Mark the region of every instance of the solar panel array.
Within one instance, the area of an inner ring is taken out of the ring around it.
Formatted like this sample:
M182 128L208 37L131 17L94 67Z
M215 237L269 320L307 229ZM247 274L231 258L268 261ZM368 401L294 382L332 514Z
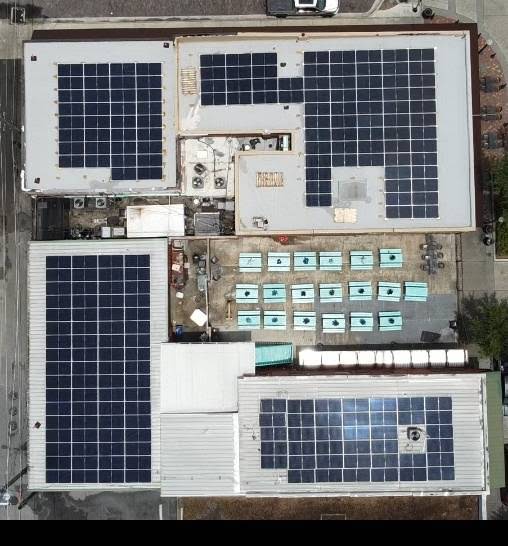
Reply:
M292 78L278 79L277 53L249 53L247 54L231 54L201 55L201 105L231 105L272 104L282 102L304 102L303 78Z
M261 469L272 470L287 470L288 483L365 482L398 482L451 480L455 478L451 397L414 397L410 398L320 399L295 400L277 399L263 399L260 403L259 423L261 436ZM426 453L399 454L398 427L412 425L423 428L427 434Z
M433 49L399 49L304 52L304 78L278 78L277 53L260 53L233 55L201 55L201 102L203 106L243 104L305 103L306 185L306 206L331 207L333 201L332 168L378 166L385 167L386 218L435 218L439 217L438 198L437 133L435 82L435 61Z
M49 484L111 483L151 483L151 408L150 385L150 255L93 255L89 256L47 256L46 263L46 480Z
M114 63L110 64L58 64L59 168L111 168L111 180L159 180L163 178L162 138L162 63Z

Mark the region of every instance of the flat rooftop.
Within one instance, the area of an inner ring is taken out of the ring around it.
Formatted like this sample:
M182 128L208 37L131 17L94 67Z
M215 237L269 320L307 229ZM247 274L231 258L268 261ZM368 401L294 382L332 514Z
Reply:
M455 334L449 327L449 321L455 319L457 309L455 239L454 234L441 234L435 238L442 246L444 268L435 276L421 270L423 252L419 247L426 241L422 234L360 234L340 237L320 236L309 237L301 236L291 237L289 245L281 245L269 237L241 237L237 239L211 240L211 255L217 257L222 278L209 284L210 324L224 334L238 335L238 312L261 310L265 315L271 311L286 311L287 328L280 331L265 328L239 333L256 342L291 342L297 346L334 345L368 345L398 343L407 344L420 343L423 330L441 334L440 342L455 343ZM378 312L400 311L404 320L401 331L381 332L377 327L371 332L352 332L348 326L345 333L324 333L321 318L324 313L344 313L349 321L350 312L363 312L372 313L376 322ZM342 252L343 264L342 271L295 271L277 272L269 271L266 262L269 253L322 252ZM428 283L429 296L427 302L395 301L379 301L377 297L378 282L400 283L403 287L405 281ZM170 309L175 323L184 325L185 332L200 331L188 318L196 307L194 296L197 295L195 269L191 267L184 300L178 300L172 287L172 301L178 302ZM378 251L382 248L401 249L404 261L401 268L383 269L378 266ZM371 250L376 260L372 270L352 271L350 265L350 251ZM240 253L262 253L263 267L260 273L240 272L238 266ZM316 314L316 327L314 331L295 331L293 324L293 313L313 310ZM367 301L351 301L348 295L349 282L371 282L373 298ZM285 302L271 303L263 300L263 287L274 283L284 284L288 293ZM257 285L259 289L259 303L235 302L236 285ZM309 303L292 301L291 285L313 284L317 296ZM334 303L320 301L319 293L321 284L341 285L343 293L342 301ZM186 252L190 255L204 251L202 241L189 241ZM231 312L232 320L228 320L228 299L232 299Z
M157 193L176 187L176 175L174 114L175 98L173 89L176 70L174 48L171 42L156 41L108 42L26 42L24 51L25 84L25 147L26 165L24 188L29 191L51 194L73 195L102 193L113 194Z
M475 224L474 179L470 50L469 32L398 32L346 33L334 35L278 35L183 38L177 40L180 74L194 74L198 81L196 93L189 93L181 76L179 81L178 130L181 136L233 134L291 134L290 150L280 152L248 150L237 154L235 191L236 199L237 234L270 233L316 233L376 231L470 230Z

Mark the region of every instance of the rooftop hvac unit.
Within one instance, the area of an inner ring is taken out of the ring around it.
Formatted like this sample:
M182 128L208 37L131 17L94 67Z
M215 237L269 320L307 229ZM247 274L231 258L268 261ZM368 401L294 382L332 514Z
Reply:
M98 209L106 209L107 207L107 199L104 197L99 197L95 198L95 207Z
M252 222L253 227L262 230L266 230L268 226L268 221L266 218L262 217L253 217Z
M202 175L207 171L207 169L202 163L198 163L194 165L194 170L197 174L201 176Z
M11 7L10 16L10 23L13 24L22 24L26 23L26 8L22 7L18 7L14 6L16 7Z
M76 209L84 209L85 207L85 198L74 198L73 201L73 208Z

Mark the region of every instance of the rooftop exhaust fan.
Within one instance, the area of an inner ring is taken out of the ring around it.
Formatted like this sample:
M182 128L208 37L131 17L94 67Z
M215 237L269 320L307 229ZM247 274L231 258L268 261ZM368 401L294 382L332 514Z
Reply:
M195 176L192 180L192 187L195 189L201 189L204 187L204 183L203 179L199 176Z
M107 199L103 197L99 197L95 199L95 207L98 209L103 209L107 208Z
M203 175L207 170L205 166L201 163L197 163L194 167L194 171L199 175Z
M73 201L73 208L76 209L84 209L85 207L85 198L74 198Z
M219 177L215 179L215 188L218 189L222 189L226 187L226 182L224 178L223 177Z

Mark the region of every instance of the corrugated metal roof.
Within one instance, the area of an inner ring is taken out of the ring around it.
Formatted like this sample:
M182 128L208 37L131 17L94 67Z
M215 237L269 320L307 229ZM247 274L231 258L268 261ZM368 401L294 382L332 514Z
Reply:
M441 374L437 375L377 376L343 376L267 377L245 378L239 380L239 426L241 491L245 494L256 495L275 495L279 494L298 495L358 495L446 493L479 494L486 490L485 465L485 445L483 429L484 414L485 374L460 375ZM287 484L287 470L262 470L260 466L260 439L259 416L260 400L264 398L313 399L341 397L350 398L396 396L452 396L455 462L455 481L363 483L345 483Z
M161 497L184 496L230 496L239 494L238 455L238 414L222 414L161 415L162 456L161 461Z
M71 485L61 484L55 485L46 483L46 343L46 256L75 255L83 256L90 255L121 254L150 254L151 286L151 393L152 431L152 484L141 484L139 488L158 487L160 480L160 344L168 340L168 283L167 270L168 244L167 239L139 240L73 241L32 242L29 247L28 293L29 297L29 423L30 431L29 468L29 490L85 490L134 488L135 484L117 484ZM33 428L36 422L41 423L40 429Z
M222 413L238 411L238 377L255 373L255 343L208 343L206 344L163 344L161 351L161 413Z

